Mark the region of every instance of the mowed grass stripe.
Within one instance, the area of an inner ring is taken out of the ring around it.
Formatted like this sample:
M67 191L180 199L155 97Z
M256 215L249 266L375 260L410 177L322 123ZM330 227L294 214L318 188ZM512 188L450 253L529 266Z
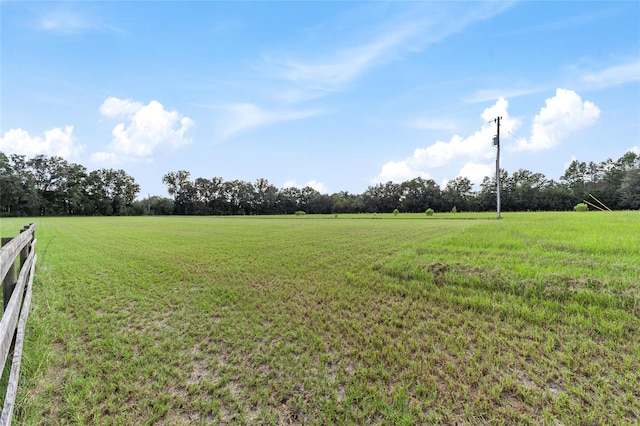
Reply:
M39 267L25 363L26 386L22 388L18 415L23 424L51 423L270 424L399 424L474 422L539 423L638 422L638 389L640 348L634 337L638 329L636 261L637 214L509 214L504 220L432 220L414 215L410 221L388 216L366 219L332 218L68 218L38 220Z

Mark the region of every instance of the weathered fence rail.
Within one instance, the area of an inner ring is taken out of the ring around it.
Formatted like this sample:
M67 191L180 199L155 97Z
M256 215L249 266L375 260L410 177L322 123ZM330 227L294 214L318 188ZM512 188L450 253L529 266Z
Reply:
M31 224L22 229L18 236L11 238L2 238L2 247L0 251L0 275L3 285L4 312L0 321L0 364L4 372L7 359L13 346L13 353L11 367L3 406L0 418L0 426L11 424L18 383L26 323L31 299L32 287L36 261L35 247L36 243L35 234L36 224Z

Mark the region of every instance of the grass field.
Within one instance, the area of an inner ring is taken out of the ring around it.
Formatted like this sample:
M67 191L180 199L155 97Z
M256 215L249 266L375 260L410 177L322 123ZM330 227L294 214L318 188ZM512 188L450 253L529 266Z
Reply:
M38 262L17 411L19 424L467 424L636 424L640 422L640 218L639 212L608 213L507 213L499 222L490 215L385 215L227 218L221 217L67 218L37 218ZM9 236L33 219L2 219L2 233Z

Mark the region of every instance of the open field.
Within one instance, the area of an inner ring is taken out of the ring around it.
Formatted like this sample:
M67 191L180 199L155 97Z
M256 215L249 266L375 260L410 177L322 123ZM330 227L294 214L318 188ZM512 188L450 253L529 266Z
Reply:
M23 364L23 376L16 415L21 424L77 423L82 424L461 424L632 424L640 422L640 214L636 212L607 213L508 213L498 222L490 215L377 215L306 217L37 218L38 264ZM11 235L32 219L2 219L2 234Z

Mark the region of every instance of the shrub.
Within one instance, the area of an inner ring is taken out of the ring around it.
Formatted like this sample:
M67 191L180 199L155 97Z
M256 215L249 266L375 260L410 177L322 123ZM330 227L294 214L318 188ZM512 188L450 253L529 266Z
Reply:
M429 216L433 216L434 214L434 210L432 208L428 208L425 212L426 215Z
M457 207L455 206L453 206L452 210L451 208L451 213L457 213Z
M393 212L394 216L398 216L399 212L399 211L396 207Z
M295 214L297 216L301 216L306 214L306 212L302 211L296 211Z
M578 204L574 206L574 211L584 212L589 210L588 205L585 203L578 203Z

